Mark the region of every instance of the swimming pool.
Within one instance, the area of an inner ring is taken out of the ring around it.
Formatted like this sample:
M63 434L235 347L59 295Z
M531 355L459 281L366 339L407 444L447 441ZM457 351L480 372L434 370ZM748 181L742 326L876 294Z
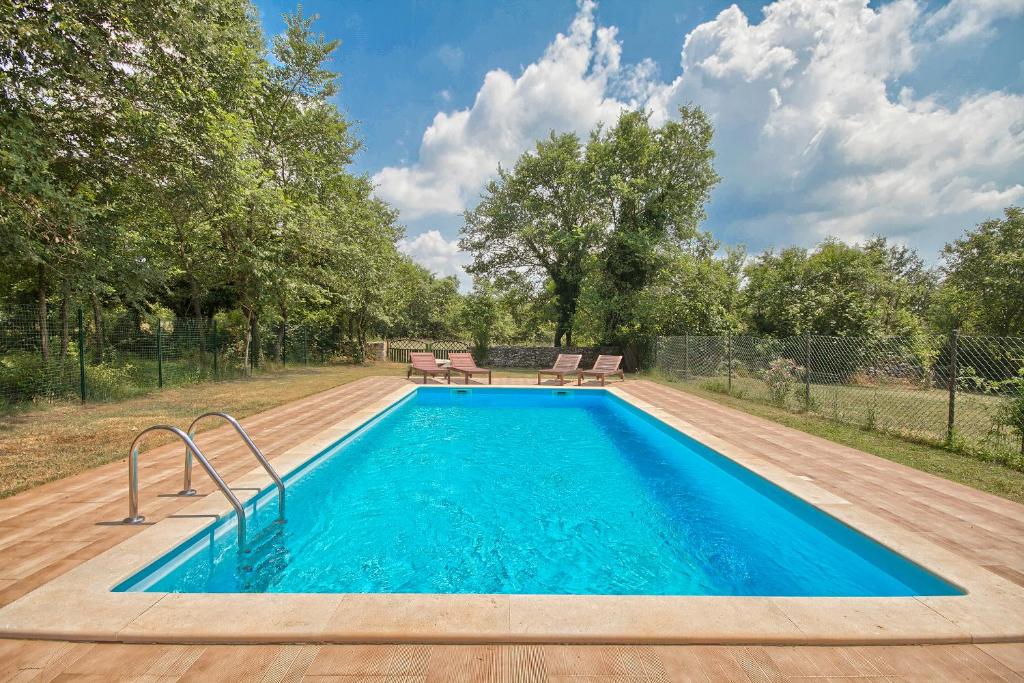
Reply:
M196 593L428 593L825 596L960 595L962 591L746 469L603 390L558 390L422 387L287 476L288 520L276 523L276 491L267 490L246 506L251 514L246 552L239 553L231 515L212 525L120 585L114 590Z

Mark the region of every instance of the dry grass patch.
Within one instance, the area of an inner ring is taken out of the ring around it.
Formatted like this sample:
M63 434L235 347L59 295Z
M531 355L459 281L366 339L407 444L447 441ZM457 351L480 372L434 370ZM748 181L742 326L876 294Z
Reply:
M341 366L300 368L266 374L248 379L185 385L151 392L145 395L115 402L52 404L22 413L0 416L0 499L47 482L67 477L126 456L131 441L138 432L153 424L164 422L185 427L198 415L209 410L223 410L240 419L365 377L376 376L405 376L407 364L380 362L363 366ZM534 376L535 370L502 369L493 373L496 378ZM149 445L153 446L171 441L172 435L155 434ZM215 420L201 426L200 431L220 426Z
M241 418L368 376L405 375L405 365L381 363L367 366L342 366L296 369L240 380L190 385L167 389L124 401L81 405L76 403L51 405L27 412L0 417L0 499L40 484L73 475L93 467L125 457L131 441L140 430L155 423L167 423L186 426L200 413L214 409L223 410ZM153 445L170 440L172 436L154 435ZM215 422L209 422L206 429L220 426Z

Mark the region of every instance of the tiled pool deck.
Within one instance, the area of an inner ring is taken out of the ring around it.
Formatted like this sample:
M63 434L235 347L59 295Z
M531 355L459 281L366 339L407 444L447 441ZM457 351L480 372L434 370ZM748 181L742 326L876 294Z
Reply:
M202 596L175 596L107 593L116 571L126 576L228 507L218 492L199 501L168 496L180 487L182 449L174 444L145 452L141 462L143 527L125 527L125 465L122 461L0 501L0 636L169 643L148 645L0 640L0 678L92 674L108 679L115 670L133 677L239 677L239 670L274 677L357 674L453 680L477 671L471 680L523 669L528 674L515 680L544 680L566 674L636 676L635 680L677 680L681 674L738 680L798 676L896 676L936 679L982 678L1020 680L1024 661L1024 577L1024 507L644 380L615 385L619 394L968 589L968 597L887 599L590 598L571 596L455 596L410 598L314 596ZM372 377L243 420L257 442L285 472L411 388L404 379ZM267 481L232 432L222 429L202 435L201 445L233 488L263 486ZM291 639L310 642L361 640L652 642L733 643L737 645L622 646L486 645L178 645L172 643L281 642ZM846 647L780 647L767 644L850 644ZM196 475L201 494L214 491L204 476ZM893 643L941 643L922 647L899 647Z

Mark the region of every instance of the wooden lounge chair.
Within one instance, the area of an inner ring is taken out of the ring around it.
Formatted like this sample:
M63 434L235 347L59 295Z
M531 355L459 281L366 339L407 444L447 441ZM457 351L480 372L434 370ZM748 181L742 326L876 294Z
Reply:
M439 367L433 354L429 352L412 352L410 355L410 366L407 371L407 380L414 372L423 374L423 383L425 384L428 376L442 375L446 377L449 384L451 383L449 369L445 367Z
M451 362L450 371L464 374L465 378L465 383L468 384L471 377L475 374L482 374L486 373L488 378L488 384L492 384L492 371L489 369L481 368L476 365L471 353L465 352L449 352L449 358Z
M541 375L554 375L558 377L560 385L564 385L564 377L567 375L573 375L577 373L578 366L582 358L582 354L559 354L552 368L538 371L538 385L541 384Z
M588 370L580 370L577 380L580 386L583 380L586 376L591 376L598 377L602 386L604 386L606 377L610 375L618 375L624 382L624 372L620 367L623 356L599 355L592 369Z

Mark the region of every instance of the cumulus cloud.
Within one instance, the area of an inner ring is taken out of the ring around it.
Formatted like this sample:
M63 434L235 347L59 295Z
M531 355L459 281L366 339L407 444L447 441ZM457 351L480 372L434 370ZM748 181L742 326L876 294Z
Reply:
M931 50L997 29L998 19L1021 14L1024 0L954 0L934 13L912 0L897 0L874 10L863 0L779 0L765 7L763 17L753 20L734 5L690 32L682 43L679 76L663 83L652 61L623 65L615 27L599 26L592 1L584 1L567 33L557 35L540 59L515 76L499 69L488 72L471 108L437 114L423 135L417 162L382 169L375 177L379 195L400 208L405 218L457 213L472 204L499 163L508 164L550 130L586 132L599 122L611 122L624 108L645 108L657 123L674 114L679 103L695 102L715 121L716 165L724 180L713 196L710 229L735 241L762 244L815 241L828 234L852 240L877 232L932 249L972 222L1024 197L1024 97L1003 90L939 97L920 95L898 84L917 69Z
M439 112L423 135L416 164L384 168L373 177L380 197L400 208L404 217L414 219L428 214L459 212L472 202L499 163L509 164L537 139L546 136L551 129L585 132L601 121L613 121L625 105L606 94L613 76L619 76L621 47L615 38L615 28L597 27L594 15L595 3L584 1L567 34L558 34L538 61L527 66L517 78L500 68L488 72L471 108L449 113Z
M997 21L1024 14L1024 0L951 0L948 4L935 12L926 23L927 29L939 32L940 41L947 43L955 43L988 35Z
M458 240L446 240L438 230L429 230L411 239L401 239L397 245L400 251L410 256L413 260L427 268L436 274L443 276L455 275L466 285L467 277L462 267L470 261L467 253L459 251Z
M905 89L893 97L888 86L916 67L916 55L925 48L914 41L915 30L926 20L917 4L901 0L874 11L858 0L781 0L767 7L762 22L753 25L735 5L688 34L681 54L683 74L647 101L657 120L669 116L680 102L696 102L715 119L719 169L725 180L714 201L729 202L750 226L787 231L784 239L833 235L854 241L876 231L898 235L942 225L944 220L979 211L991 213L1024 196L1024 187L1019 182L1024 164L1024 97L1003 92L982 93L962 98L950 108Z

